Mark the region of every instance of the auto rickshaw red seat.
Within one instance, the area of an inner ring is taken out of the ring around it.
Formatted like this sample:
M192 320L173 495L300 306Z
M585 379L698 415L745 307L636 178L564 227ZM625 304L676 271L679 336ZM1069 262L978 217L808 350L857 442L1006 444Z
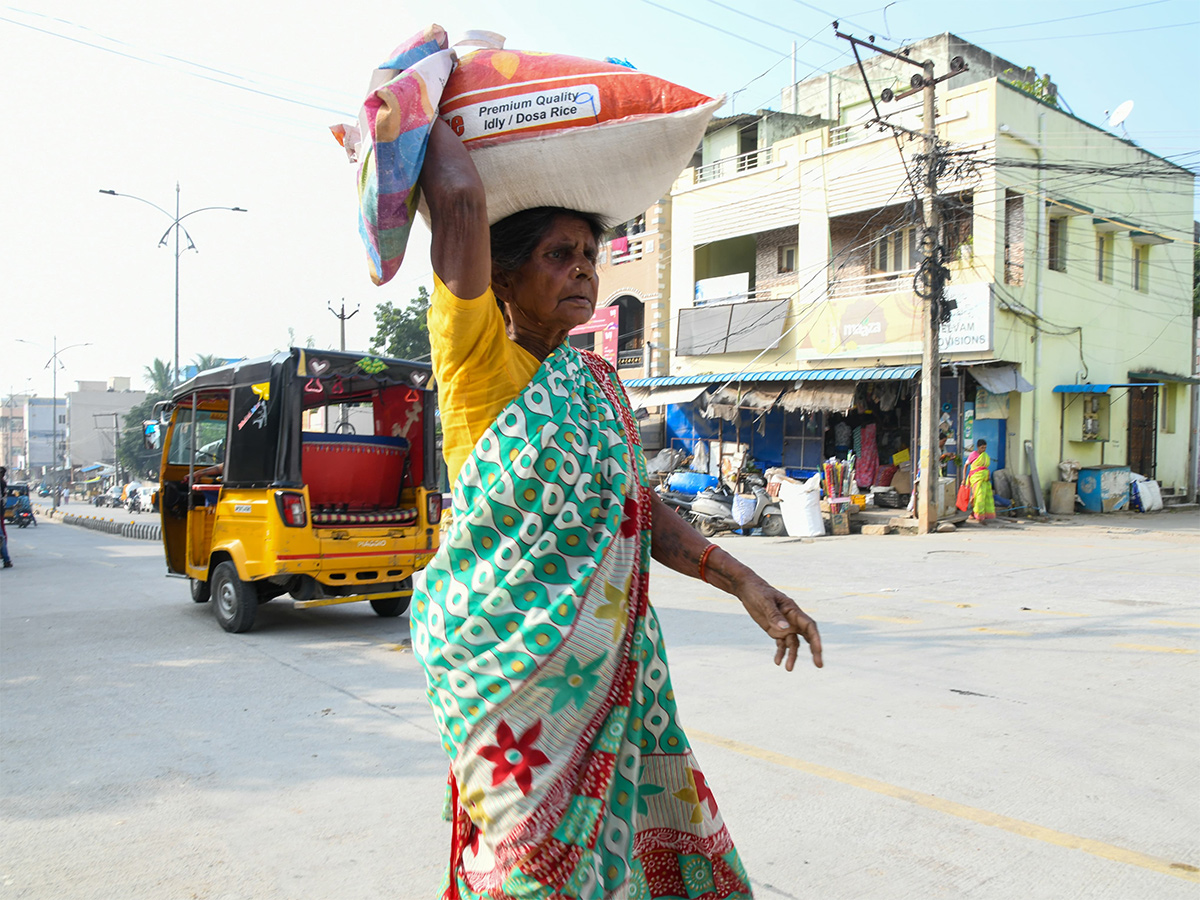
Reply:
M310 501L314 508L314 523L318 511L325 510L348 514L386 514L399 516L408 511L399 509L399 496L405 461L409 446L405 438L370 435L333 434L305 432L302 436L301 465L303 478L309 489Z

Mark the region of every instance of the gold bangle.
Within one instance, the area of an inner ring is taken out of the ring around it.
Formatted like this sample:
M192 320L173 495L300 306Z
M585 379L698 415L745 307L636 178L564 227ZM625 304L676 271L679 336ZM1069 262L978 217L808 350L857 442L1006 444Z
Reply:
M701 580L707 582L706 573L706 565L708 557L711 553L716 548L716 544L710 544L702 553L699 562L699 576Z

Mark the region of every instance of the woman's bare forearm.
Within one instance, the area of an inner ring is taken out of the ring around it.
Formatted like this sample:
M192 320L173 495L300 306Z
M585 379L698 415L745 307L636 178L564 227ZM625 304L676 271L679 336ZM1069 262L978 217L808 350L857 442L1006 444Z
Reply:
M661 564L690 577L700 578L699 560L711 543L702 536L677 513L663 503L656 493L652 492L652 557ZM737 594L737 584L747 578L757 578L754 572L719 547L714 547L705 561L705 581L731 594Z

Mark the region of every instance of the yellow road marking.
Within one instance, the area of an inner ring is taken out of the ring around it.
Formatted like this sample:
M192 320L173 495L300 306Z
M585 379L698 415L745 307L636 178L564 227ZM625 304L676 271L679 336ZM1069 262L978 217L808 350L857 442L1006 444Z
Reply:
M1152 620L1149 624L1174 627L1189 628L1200 628L1200 622L1187 622L1164 620Z
M900 624L916 624L922 620L905 617L896 617L865 615L861 615L856 618L862 619Z
M96 563L107 567L114 568L119 567L115 564L114 564L99 560L95 560Z
M978 627L971 630L978 632L982 632L992 634L1014 636L1032 636L1031 632L1011 630L996 629L984 627Z
M1068 617L1090 617L1089 614L1078 613L1061 611L1045 610L1029 608L1030 609L1023 610L1031 612L1046 615L1050 615Z
M1126 643L1119 643L1114 645L1120 648L1141 651L1192 655L1200 652L1195 649Z
M689 737L749 757L904 801L952 816L1065 848L1079 850L1098 857L1146 869L1200 884L1200 869L1190 865L1152 856L1114 845L1077 836L1018 819L873 779L809 762L727 738L688 729Z

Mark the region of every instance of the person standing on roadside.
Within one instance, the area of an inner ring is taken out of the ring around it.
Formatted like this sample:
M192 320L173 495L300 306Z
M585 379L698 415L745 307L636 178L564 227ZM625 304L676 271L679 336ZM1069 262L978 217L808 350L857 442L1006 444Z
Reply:
M8 551L7 532L2 511L0 511L0 558L3 562L3 568L11 568L13 565ZM7 504L7 497L8 487L6 478L7 472L6 467L0 467L0 503Z

